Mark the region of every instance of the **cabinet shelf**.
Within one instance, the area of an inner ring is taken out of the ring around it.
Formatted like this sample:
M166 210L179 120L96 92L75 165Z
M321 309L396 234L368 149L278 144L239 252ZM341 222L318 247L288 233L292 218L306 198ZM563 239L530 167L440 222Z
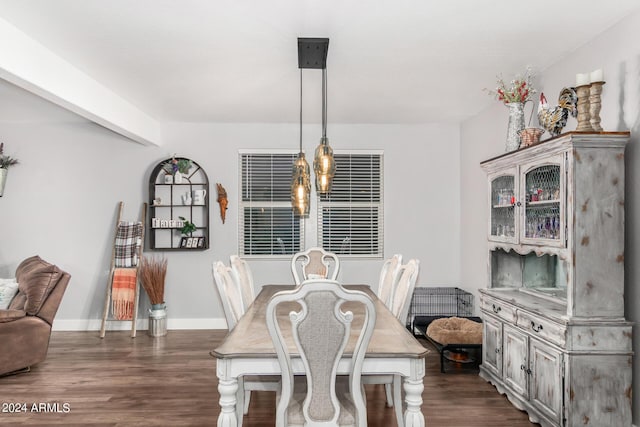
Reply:
M526 202L526 206L536 207L537 206L544 206L556 204L560 204L560 200L545 200L541 201L536 201Z

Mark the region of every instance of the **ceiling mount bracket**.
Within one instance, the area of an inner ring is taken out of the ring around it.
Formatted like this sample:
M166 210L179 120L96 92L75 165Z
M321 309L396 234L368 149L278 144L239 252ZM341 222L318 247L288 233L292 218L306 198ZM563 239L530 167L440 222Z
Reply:
M299 68L312 69L326 69L326 62L328 50L329 38L298 38L298 58Z

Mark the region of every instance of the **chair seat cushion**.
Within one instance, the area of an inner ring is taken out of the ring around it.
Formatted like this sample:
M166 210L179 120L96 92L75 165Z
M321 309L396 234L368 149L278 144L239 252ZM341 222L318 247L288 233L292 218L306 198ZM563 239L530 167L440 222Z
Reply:
M444 318L434 320L428 327L426 332L428 336L437 342L444 345L453 344L482 344L482 324L469 319L456 317Z
M340 414L338 418L338 426L346 426L355 425L355 417L356 411L349 390L347 377L338 377L336 387L337 398L340 403ZM293 395L288 408L288 425L296 426L305 424L303 413L302 411L304 400L306 396L306 376L295 376ZM327 395L327 400L330 398Z

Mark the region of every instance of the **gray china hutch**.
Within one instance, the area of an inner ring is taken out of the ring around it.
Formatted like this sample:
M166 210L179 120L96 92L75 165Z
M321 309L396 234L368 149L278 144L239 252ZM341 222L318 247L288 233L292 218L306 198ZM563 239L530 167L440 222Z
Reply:
M488 264L488 288L480 290L481 315L483 319L483 359L479 375L490 382L518 408L527 411L531 420L545 426L631 426L632 358L632 325L624 319L624 244L625 148L630 136L629 132L569 132L534 146L509 153L480 163L488 176L489 191Z

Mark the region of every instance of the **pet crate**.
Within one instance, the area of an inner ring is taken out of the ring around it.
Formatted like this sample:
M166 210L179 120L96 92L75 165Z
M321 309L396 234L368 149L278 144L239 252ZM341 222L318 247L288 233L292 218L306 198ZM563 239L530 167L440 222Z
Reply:
M468 317L473 316L473 294L456 287L416 287L413 294L407 320L407 328L415 334L415 321L417 316L445 316Z

